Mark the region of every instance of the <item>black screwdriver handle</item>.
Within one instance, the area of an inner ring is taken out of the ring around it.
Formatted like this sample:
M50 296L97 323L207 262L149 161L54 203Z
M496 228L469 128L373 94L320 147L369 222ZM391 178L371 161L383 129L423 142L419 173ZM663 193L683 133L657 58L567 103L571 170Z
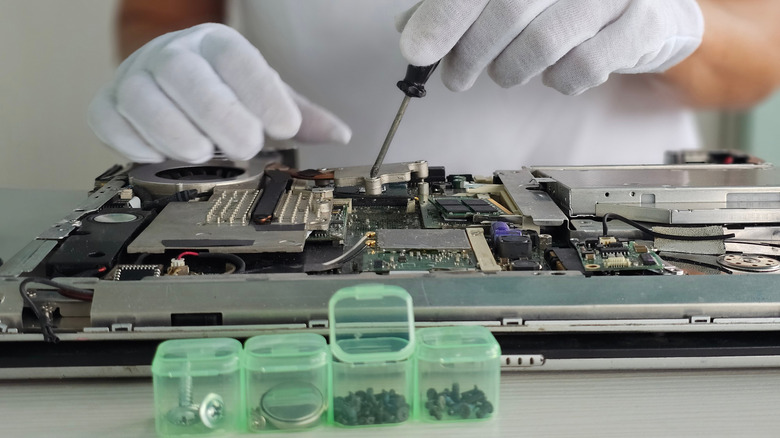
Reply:
M397 83L398 88L405 94L410 97L422 98L426 95L425 84L431 76L436 68L439 64L439 60L435 63L428 66L416 66L410 65L408 66L405 78Z

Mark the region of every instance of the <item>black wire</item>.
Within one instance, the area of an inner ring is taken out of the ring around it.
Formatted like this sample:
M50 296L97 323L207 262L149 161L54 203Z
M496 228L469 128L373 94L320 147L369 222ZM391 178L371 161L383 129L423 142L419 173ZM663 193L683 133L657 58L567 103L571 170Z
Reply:
M604 236L608 236L608 221L612 219L616 219L634 227L647 234L655 238L684 241L718 241L730 239L736 237L733 233L724 235L710 236L684 236L674 235L656 232L632 220L613 213L608 213L604 215L602 223L603 233Z
M59 338L54 333L49 318L46 317L32 300L26 289L26 285L35 280L32 278L28 278L20 283L19 290L24 302L29 306L35 315L39 322L44 339L45 342L50 343L55 343L59 342Z
M360 254L367 249L368 245L361 245L360 247L352 251L355 253L351 253L342 260L336 264L328 265L321 263L306 267L305 272L308 273L317 273L324 272L341 269L345 265L356 258Z
M143 253L138 256L134 263L136 265L140 265L144 264L144 261L152 254L148 253Z
M20 294L23 300L31 309L39 321L45 342L52 343L56 343L60 341L54 332L50 319L38 307L32 300L29 294L30 290L27 289L27 285L31 283L38 283L57 288L58 293L69 298L91 301L93 296L93 291L55 282L45 278L35 277L30 277L22 281L19 286Z
M30 283L38 283L53 287L61 295L70 298L85 301L92 301L94 295L93 291L57 282L41 277L28 277L20 285L20 289Z

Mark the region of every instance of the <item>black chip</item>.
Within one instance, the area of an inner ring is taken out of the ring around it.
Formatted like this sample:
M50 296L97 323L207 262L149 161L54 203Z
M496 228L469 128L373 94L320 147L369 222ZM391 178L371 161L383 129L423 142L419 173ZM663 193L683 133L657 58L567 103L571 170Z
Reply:
M604 247L599 249L599 252L603 255L611 254L616 255L614 254L621 255L628 255L628 249L624 247L619 247L611 248L613 247L606 248L608 247Z
M479 213L493 213L497 211L496 208L491 205L487 204L483 205L469 205L469 206L474 212Z
M655 259L651 254L647 253L642 253L644 254L640 254L640 259L644 265L648 266L657 265L657 261Z
M118 281L137 281L147 277L160 277L163 266L161 265L122 265L117 268L115 274L114 272L113 280Z
M466 206L461 204L459 205L442 205L442 207L445 211L447 213L468 213L472 211Z
M453 205L462 205L462 203L459 199L447 198L437 198L436 201L439 205L443 206L448 205L446 206Z
M373 261L373 269L376 270L380 270L384 269L384 263L382 260L378 260L378 259Z

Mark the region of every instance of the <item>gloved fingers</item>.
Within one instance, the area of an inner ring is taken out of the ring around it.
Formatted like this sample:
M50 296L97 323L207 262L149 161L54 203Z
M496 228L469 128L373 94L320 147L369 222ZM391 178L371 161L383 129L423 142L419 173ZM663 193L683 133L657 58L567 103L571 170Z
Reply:
M604 28L597 35L573 49L554 65L544 72L543 80L546 85L568 95L578 95L607 81L611 73L621 69L629 69L635 67L644 55L651 56L657 55L661 48L659 44L652 44L649 52L648 41L659 40L653 35L644 33L641 38L627 38L626 35L631 35L632 27L636 25L635 21L623 17ZM653 27L645 30L652 33ZM620 44L614 43L620 40Z
M543 78L545 84L565 94L576 95L607 81L611 73L643 73L661 71L677 63L689 55L698 45L701 40L692 35L678 35L678 31L675 27L675 9L681 2L675 2L665 7L639 2L631 2L618 19L609 24L595 36L572 50L545 72ZM641 33L637 33L637 28L641 29Z
M214 148L211 140L204 136L158 86L149 73L144 71L140 71L127 76L116 89L116 104L117 110L143 138L146 142L165 155L174 159L194 163L205 162L213 156Z
M205 59L196 53L171 47L163 49L156 55L151 72L156 82L163 91L186 115L228 158L236 160L248 160L259 152L263 145L264 136L259 118L249 111L216 73Z
M152 163L164 161L165 157L149 145L125 119L117 112L113 98L111 88L107 86L100 90L89 106L87 123L101 141L134 162L141 163Z
M497 84L506 88L527 83L553 65L574 48L593 37L606 25L618 18L627 5L625 1L601 1L559 0L553 4L531 22L527 27L488 67L488 73Z
M442 66L442 79L446 86L454 91L461 91L471 88L478 77L485 69L529 24L536 17L558 0L517 0L515 1L490 1L481 14L463 36L453 49L444 59Z
M313 103L293 90L292 88L285 84L289 93L298 106L302 116L302 121L300 129L294 138L299 141L311 143L325 143L334 142L344 144L348 144L352 136L352 132L349 126L339 118L329 111Z
M200 45L200 52L226 84L230 87L241 102L260 119L267 135L276 139L290 139L299 131L302 117L299 109L276 71L271 68L257 49L236 31L228 27L223 26L205 35Z
M424 0L409 19L402 33L400 45L402 54L411 64L421 66L430 65L442 59L456 44L477 19L490 0Z
M403 31L412 15L414 14L423 2L422 0L410 8L403 12L395 16L394 21L396 29L399 33Z

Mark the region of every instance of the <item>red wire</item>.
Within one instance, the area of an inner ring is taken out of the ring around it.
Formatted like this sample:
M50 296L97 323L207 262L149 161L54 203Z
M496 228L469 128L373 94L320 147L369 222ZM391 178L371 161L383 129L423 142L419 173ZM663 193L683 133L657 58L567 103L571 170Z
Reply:
M187 251L182 253L176 258L180 260L184 257L187 256L198 256L199 254L199 253L191 251Z

